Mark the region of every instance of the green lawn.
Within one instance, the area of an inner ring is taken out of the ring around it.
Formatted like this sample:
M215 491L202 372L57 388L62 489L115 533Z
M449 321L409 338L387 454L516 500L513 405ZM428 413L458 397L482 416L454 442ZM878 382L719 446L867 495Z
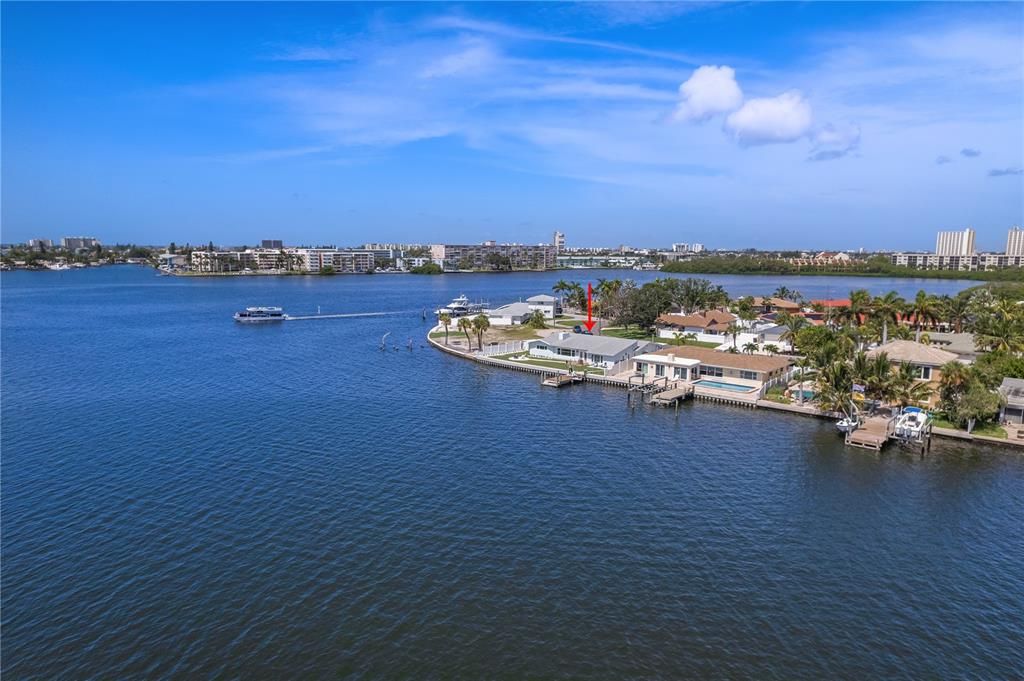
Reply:
M991 423L977 424L971 434L977 435L1005 439L1008 437L1005 429L997 424ZM957 427L948 420L936 417L933 421L933 426L966 432L966 430Z
M516 363L527 364L542 367L560 369L566 369L570 366L565 361L538 359L532 358L519 360ZM598 375L604 375L604 369L593 367L583 367L573 364L572 367L574 371L579 372L592 373ZM497 359L511 359L524 356L527 353L511 353L504 355L492 356Z
M688 345L697 347L714 348L722 343L696 341L692 340L668 338L659 338L641 329L637 328L626 329L621 327L610 327L601 330L600 335L637 340L649 340L655 342L679 346ZM726 342L724 338L722 342Z

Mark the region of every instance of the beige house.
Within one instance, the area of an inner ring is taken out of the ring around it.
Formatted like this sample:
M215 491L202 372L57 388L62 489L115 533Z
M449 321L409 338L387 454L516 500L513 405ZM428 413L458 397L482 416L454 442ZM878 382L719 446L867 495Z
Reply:
M939 400L938 390L941 377L941 366L952 361L961 360L957 354L932 346L908 340L894 340L868 351L867 355L872 358L882 353L886 354L891 364L896 368L905 363L914 367L918 380L929 383L932 390L932 394L929 400L929 406L935 406Z
M773 385L787 383L791 369L792 363L788 358L763 355L734 353L694 346L676 346L638 355L633 360L636 372L650 379L656 379L666 376L672 381L706 382L710 386L724 386L728 389L758 391Z

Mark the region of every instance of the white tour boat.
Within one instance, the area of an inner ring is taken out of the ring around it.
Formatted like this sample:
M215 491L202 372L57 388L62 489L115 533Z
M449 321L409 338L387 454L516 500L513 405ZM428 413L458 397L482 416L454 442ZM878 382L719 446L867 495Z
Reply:
M234 316L235 321L246 323L279 322L287 319L281 307L248 307L244 311L236 312Z

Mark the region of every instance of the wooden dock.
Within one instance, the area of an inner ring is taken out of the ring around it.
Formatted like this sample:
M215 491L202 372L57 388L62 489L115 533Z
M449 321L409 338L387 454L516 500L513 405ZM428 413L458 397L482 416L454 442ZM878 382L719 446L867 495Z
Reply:
M693 386L689 384L683 384L682 386L657 392L650 399L651 404L667 407L673 405L677 405L684 400L693 396L694 392Z
M845 443L848 445L876 451L880 451L893 435L895 427L895 417L872 417L867 419L855 430L846 434Z
M548 376L542 380L542 385L545 386L558 388L580 382L584 380L583 374L557 374Z

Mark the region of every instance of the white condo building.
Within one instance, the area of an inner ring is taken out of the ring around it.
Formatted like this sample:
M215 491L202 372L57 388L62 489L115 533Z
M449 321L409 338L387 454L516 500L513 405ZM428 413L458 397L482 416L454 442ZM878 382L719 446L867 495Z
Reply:
M972 228L968 228L962 231L951 231L939 232L937 236L935 254L939 256L970 256L975 254L975 233Z
M1016 225L1009 230L1007 240L1005 254L1007 256L1024 256L1024 229Z
M553 244L555 251L556 255L561 253L565 251L565 234L559 231L555 231L553 235Z

